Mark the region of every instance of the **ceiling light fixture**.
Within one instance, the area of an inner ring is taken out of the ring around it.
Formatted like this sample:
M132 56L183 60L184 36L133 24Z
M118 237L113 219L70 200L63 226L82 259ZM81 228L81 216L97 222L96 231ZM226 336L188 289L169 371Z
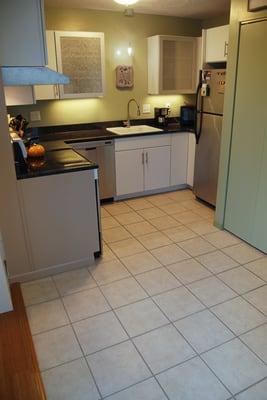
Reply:
M116 3L127 6L132 5L138 2L140 0L114 0Z

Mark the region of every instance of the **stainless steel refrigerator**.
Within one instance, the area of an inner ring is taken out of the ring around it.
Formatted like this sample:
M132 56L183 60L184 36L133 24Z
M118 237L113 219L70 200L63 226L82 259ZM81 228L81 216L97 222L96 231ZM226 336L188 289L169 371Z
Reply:
M196 197L214 206L216 205L216 199L218 175L220 150L221 133L222 127L223 111L224 93L226 73L226 69L200 70L200 79L197 92L196 107L196 122L195 126L196 144L194 179L193 191Z

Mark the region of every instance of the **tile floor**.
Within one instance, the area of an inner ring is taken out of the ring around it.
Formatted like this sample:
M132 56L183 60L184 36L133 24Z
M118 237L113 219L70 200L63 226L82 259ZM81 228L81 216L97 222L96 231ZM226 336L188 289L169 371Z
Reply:
M190 190L175 192L109 204L102 207L102 216L104 247L103 257L92 266L23 284L22 288L41 371L49 400L94 400L99 399L122 400L265 400L267 391L266 365L267 359L267 256L244 243L234 236L213 226L214 211L195 201Z

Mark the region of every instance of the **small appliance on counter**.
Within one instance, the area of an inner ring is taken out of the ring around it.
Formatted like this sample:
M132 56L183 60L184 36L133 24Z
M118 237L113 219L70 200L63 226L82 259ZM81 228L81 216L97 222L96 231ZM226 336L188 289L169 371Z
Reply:
M189 105L184 105L186 106L181 106L180 111L180 126L183 127L194 128L195 124L196 108L195 106Z
M168 122L168 118L170 110L168 107L163 107L165 108L154 108L154 115L156 124L162 126L166 126Z
M18 168L22 168L23 170L27 170L27 161L26 163L27 155L27 151L23 140L16 132L12 131L11 133L10 131L11 142L13 146L13 150L15 163L16 170Z

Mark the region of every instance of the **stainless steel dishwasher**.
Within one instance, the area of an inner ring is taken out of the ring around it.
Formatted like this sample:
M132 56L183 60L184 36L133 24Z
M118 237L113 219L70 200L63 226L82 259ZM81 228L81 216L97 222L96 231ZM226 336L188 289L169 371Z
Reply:
M100 199L102 200L113 199L115 192L115 155L114 140L100 140L98 141L82 141L74 143L71 143L71 147L78 153L87 159L94 162L98 164L99 168L99 183Z

